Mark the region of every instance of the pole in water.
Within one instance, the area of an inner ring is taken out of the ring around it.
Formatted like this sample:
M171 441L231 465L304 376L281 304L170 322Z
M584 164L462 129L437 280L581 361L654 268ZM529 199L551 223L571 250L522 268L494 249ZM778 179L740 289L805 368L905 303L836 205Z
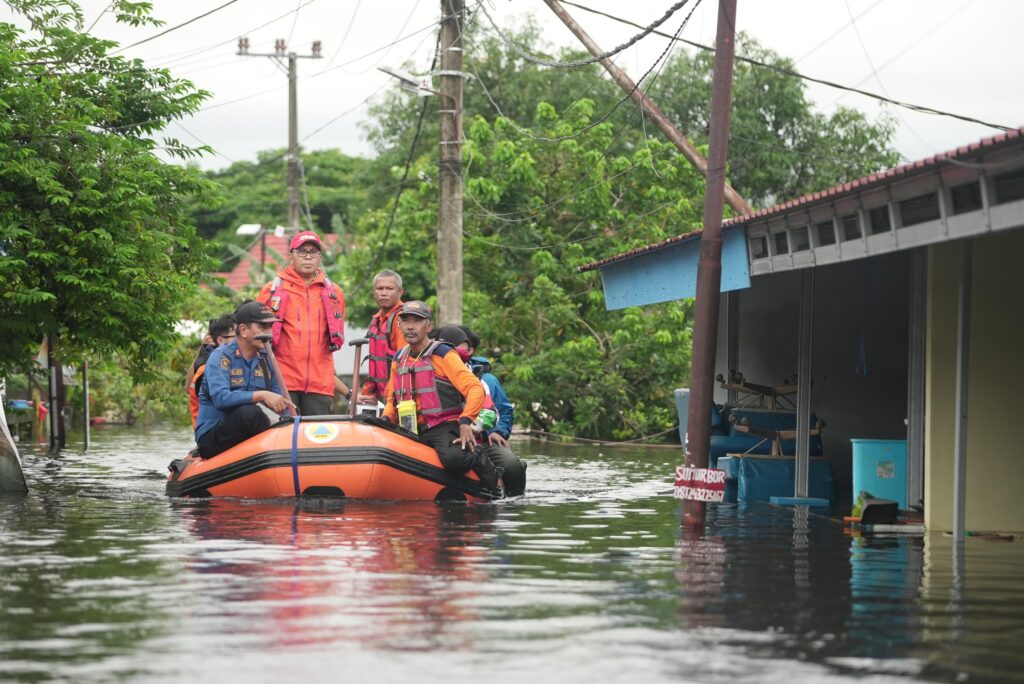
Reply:
M686 458L687 464L696 468L707 468L709 460L711 409L714 398L713 386L721 279L722 226L732 88L736 0L719 0L715 61L712 91L708 170L698 268L691 363L691 394L688 408ZM684 500L680 523L685 528L704 529L706 506L704 501Z
M282 391L282 394L285 398L290 400L290 395L272 349L272 335L268 333L264 333L254 336L256 340L264 342L264 348L267 353L271 368L277 380ZM297 405L295 409L295 415L300 414ZM292 409L286 409L289 413Z

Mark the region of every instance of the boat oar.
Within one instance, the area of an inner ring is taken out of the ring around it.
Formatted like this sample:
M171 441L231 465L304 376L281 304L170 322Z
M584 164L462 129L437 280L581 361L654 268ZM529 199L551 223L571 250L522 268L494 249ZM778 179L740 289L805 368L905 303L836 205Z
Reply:
M290 393L289 393L272 348L272 333L263 333L255 336L256 340L264 342L264 348L267 353L271 368L278 382L282 392L282 396L290 401ZM295 414L300 414L297 405L294 410ZM290 413L291 409L286 408L285 411Z
M349 341L349 345L355 348L354 353L354 365L352 379L352 397L350 401L350 416L354 417L357 413L357 407L360 378L361 352L362 346L368 343L368 338L360 338Z

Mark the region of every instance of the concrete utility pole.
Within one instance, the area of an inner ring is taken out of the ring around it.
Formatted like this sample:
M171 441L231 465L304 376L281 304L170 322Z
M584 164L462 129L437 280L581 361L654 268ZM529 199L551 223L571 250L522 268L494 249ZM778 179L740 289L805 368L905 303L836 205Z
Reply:
M464 0L441 0L442 20L440 42L440 128L438 232L437 236L438 310L435 320L442 324L462 325L463 266L462 262L463 242L463 196L461 160L463 65L462 35L463 31Z
M688 440L687 464L697 468L708 468L711 412L714 395L713 384L721 281L722 223L731 108L736 6L736 0L719 0L715 60L712 93L709 142L710 154L698 267L691 362L691 392L687 419ZM681 517L681 526L701 531L705 525L706 505L704 501L684 500Z
M321 41L313 41L311 55L299 55L294 52L286 52L287 47L284 39L275 39L275 53L250 53L249 48L249 39L241 36L238 43L238 56L249 56L269 57L284 68L281 58L287 56L287 71L289 83L289 91L288 102L289 108L287 161L288 165L288 229L294 233L299 230L301 215L299 197L299 163L297 109L297 59L302 58L321 59Z
M599 62L620 87L625 90L684 156L705 178L709 178L708 162L659 108L629 77L608 58L604 58ZM595 57L605 53L571 16L557 0L543 0ZM751 206L726 182L724 188L724 198L733 210L741 215L754 212Z

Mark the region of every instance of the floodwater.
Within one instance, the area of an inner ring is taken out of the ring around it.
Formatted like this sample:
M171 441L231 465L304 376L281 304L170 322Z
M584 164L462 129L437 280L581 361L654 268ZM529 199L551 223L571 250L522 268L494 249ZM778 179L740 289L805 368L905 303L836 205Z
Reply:
M852 537L834 520L796 508L712 506L705 536L688 539L678 532L678 503L666 494L680 456L676 450L558 447L532 441L513 444L530 462L528 496L496 504L468 505L309 501L168 500L163 494L165 465L192 446L186 431L109 428L95 431L93 450L22 454L32 489L25 498L0 499L0 682L213 681L451 682L463 678L499 682L834 682L927 681L1002 682L1024 678L1024 544L969 539L957 554L948 537Z

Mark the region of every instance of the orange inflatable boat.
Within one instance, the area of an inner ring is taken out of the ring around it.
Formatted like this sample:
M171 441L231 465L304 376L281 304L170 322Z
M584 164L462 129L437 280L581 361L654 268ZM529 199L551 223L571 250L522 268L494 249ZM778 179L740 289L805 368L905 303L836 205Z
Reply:
M263 432L210 459L191 457L171 462L166 494L175 497L206 497L215 496L261 498L324 496L387 500L484 501L501 495L484 487L473 472L464 476L445 471L432 448L386 422L370 416L314 416L285 419Z

